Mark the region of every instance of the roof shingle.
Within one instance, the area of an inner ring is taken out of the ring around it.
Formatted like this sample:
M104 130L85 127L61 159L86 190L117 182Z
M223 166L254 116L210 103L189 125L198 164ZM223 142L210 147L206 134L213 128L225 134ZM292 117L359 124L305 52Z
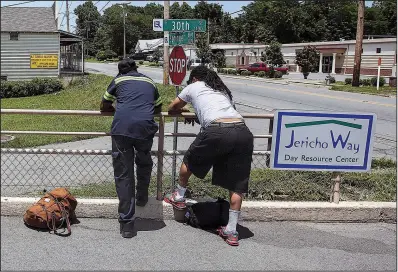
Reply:
M1 9L1 32L56 32L57 28L53 11L52 7L6 7Z

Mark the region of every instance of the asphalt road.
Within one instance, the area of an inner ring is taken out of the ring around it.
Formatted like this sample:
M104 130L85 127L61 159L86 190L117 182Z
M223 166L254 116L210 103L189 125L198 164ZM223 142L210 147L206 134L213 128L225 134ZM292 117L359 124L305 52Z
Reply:
M238 105L240 111L249 113L270 112L279 109L318 110L322 111L343 112L353 112L376 113L377 119L373 157L382 157L386 156L396 160L396 97L385 97L352 93L340 92L331 91L324 87L317 87L305 86L301 84L291 84L287 85L279 84L275 84L247 79L233 79L229 77L221 76L231 90ZM112 63L108 64L86 63L86 70L90 72L102 73L112 76L117 75L117 63ZM147 75L157 82L162 82L163 74L162 70L158 68L140 67L139 71ZM263 129L268 127L268 121L262 120L254 120L248 125L252 129Z
M396 271L396 225L380 223L374 224L323 224L292 222L243 222L239 229L241 238L239 247L230 247L216 235L199 229L195 229L173 221L137 221L138 235L131 239L125 239L120 236L117 220L103 219L81 219L80 224L72 226L72 236L62 237L26 228L21 217L1 217L1 270L26 270L30 271L47 269L66 270L135 270L165 271L170 270L190 271L217 270L231 271L236 270L262 270L302 270L325 271L347 270L366 271Z

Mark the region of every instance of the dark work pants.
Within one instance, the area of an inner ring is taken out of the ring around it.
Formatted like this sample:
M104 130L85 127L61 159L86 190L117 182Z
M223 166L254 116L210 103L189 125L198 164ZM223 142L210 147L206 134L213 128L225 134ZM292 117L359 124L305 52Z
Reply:
M133 223L133 217L135 213L135 189L137 189L137 193L147 194L150 181L153 163L150 153L154 139L143 140L130 138L125 136L117 135L112 135L112 155L115 181L117 194L119 199L119 205L118 209L119 215L119 222L124 223ZM134 157L137 168L137 188L135 188L134 165Z

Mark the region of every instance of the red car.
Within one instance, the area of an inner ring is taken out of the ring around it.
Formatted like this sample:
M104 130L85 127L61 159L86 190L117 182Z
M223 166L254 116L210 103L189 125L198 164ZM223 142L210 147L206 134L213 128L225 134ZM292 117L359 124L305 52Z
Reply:
M270 67L265 63L261 62L257 62L257 63L250 64L250 65L238 68L239 73L240 72L245 70L249 71L253 73L257 72L262 71L266 72L270 70ZM288 68L286 67L274 67L274 70L282 72L283 74L287 74Z

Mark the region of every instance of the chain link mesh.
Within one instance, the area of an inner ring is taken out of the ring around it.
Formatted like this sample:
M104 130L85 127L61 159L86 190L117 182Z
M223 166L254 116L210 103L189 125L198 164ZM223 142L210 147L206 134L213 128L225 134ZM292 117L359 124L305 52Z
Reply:
M73 153L62 150L47 152L20 152L11 152L6 149L2 149L1 160L1 196L41 196L43 192L58 187L65 187L71 190L72 194L81 197L102 198L117 197L114 184L112 160L110 151ZM252 170L247 199L256 200L284 200L307 201L330 201L332 172L293 171L274 170L269 168L269 155L265 152L258 152L253 154ZM396 169L387 169L373 170L372 173L344 173L341 189L341 200L367 200L378 199L390 201L395 199L396 190L385 191L389 184L395 188L396 182ZM192 177L189 184L189 192L191 197L228 197L228 191L211 184L211 171L203 180ZM164 156L162 178L163 176L162 192L170 192L173 188L172 175L173 155L165 153ZM149 192L151 196L156 196L157 190L156 186L157 182L158 160L156 152L152 152L153 163L154 161ZM177 178L183 155L176 155Z

